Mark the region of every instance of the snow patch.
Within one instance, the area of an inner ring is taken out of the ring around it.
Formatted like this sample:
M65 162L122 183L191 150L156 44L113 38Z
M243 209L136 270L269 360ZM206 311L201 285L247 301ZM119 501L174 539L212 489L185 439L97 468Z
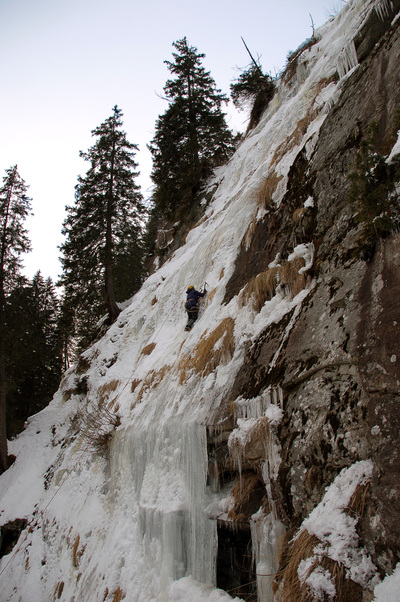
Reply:
M387 163L391 163L396 156L400 154L400 131L398 131L397 134L397 138L396 142L393 147L387 159Z
M303 258L306 265L299 270L299 274L303 273L307 271L312 267L314 255L314 243L306 243L308 244L303 244L296 246L292 253L288 256L288 262L293 261L298 258Z
M382 582L375 586L374 593L374 602L393 602L399 598L400 586L400 563L398 563L393 573L385 578Z
M342 470L333 482L327 489L323 499L303 523L300 531L306 529L311 535L315 535L323 544L314 549L315 559L324 554L335 561L344 565L347 570L347 574L351 579L365 588L375 584L377 579L377 570L366 551L359 547L359 537L356 531L357 520L348 514L346 510L358 485L366 485L372 475L373 465L371 461L360 461L348 468Z
M326 600L326 596L330 600L334 600L336 595L336 590L331 573L327 570L319 566L311 570L313 562L310 558L306 560L303 560L299 563L298 572L299 579L301 583L305 583L310 587L313 592L313 600L320 601Z

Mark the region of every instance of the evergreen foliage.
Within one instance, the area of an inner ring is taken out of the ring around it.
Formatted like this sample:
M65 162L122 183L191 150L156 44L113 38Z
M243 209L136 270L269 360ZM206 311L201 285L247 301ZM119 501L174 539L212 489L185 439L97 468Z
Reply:
M7 404L7 437L13 436L21 431L27 418L42 409L49 403L59 384L62 372L62 341L59 326L59 303L53 282L50 278L45 281L39 271L31 282L20 283L20 286L14 288L7 298L6 307L6 324L5 353Z
M6 170L3 180L3 185L0 190L0 320L0 473L7 469L8 465L7 456L6 402L5 361L5 348L6 326L5 320L6 296L21 279L20 270L21 265L20 258L21 254L30 250L30 243L24 223L26 218L31 212L31 200L27 195L27 186L18 173L17 165Z
M221 107L228 99L216 87L215 81L202 65L203 54L198 53L196 47L189 46L186 37L172 44L177 52L173 53L174 61L164 61L174 78L167 80L164 90L169 105L165 113L157 119L155 130L155 135L149 147L153 157L153 167L151 176L155 186L152 200L156 211L167 217L173 217L185 212L194 202L202 180L211 174L212 169L226 160L234 150L234 142L232 134L228 128Z
M249 68L242 72L236 82L231 85L231 97L235 106L239 109L242 109L245 104L254 100L255 97L261 92L267 95L272 95L274 89L274 85L271 76L262 72L260 68L253 64Z
M255 127L261 117L262 113L268 105L273 96L275 87L272 79L269 74L264 74L259 66L253 63L249 68L242 72L236 82L231 85L231 97L234 104L238 109L243 109L246 105L251 104L251 111L249 128Z
M6 170L6 175L3 179L3 185L0 191L0 226L1 230L0 269L0 287L3 294L8 293L14 286L20 276L21 261L20 258L21 254L30 251L31 247L27 231L24 224L26 217L31 214L31 199L26 195L28 187L18 173L17 164L15 166Z
M122 111L115 105L112 115L91 132L97 140L87 153L81 152L81 156L91 164L85 176L78 178L74 206L66 208L68 214L63 226L63 234L67 237L61 246L63 273L60 284L65 287L66 307L69 312L73 310L80 347L86 347L92 340L99 318L107 312L109 324L115 320L120 311L116 299L124 300L135 292L140 284L142 276L143 254L142 234L144 211L140 189L134 179L139 175L134 157L138 147L128 141L122 127Z

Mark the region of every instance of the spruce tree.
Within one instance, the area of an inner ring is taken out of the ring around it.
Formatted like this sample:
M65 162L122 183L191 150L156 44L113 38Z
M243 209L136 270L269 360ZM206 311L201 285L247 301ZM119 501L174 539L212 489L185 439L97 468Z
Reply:
M272 99L274 94L275 86L274 82L269 74L263 73L260 66L254 61L248 68L242 72L237 80L230 86L231 90L231 97L234 104L239 110L243 109L246 105L251 105L250 120L248 129L252 129L259 121L263 113Z
M44 408L50 401L59 384L62 372L62 341L59 326L59 302L51 279L44 280L39 271L31 281L14 288L7 298L6 311L6 336L5 343L7 406L7 436L13 436L22 430L24 423L28 417Z
M30 242L24 224L26 218L31 212L31 200L26 193L28 187L18 173L17 165L7 169L0 192L0 473L7 469L6 395L5 372L5 344L6 328L5 319L6 297L17 284L20 277L21 260L19 255L30 250Z
M164 61L174 78L167 80L164 90L169 105L164 115L158 118L155 128L155 135L149 147L153 156L153 167L151 176L155 186L153 199L156 209L166 216L171 217L179 210L192 205L202 180L210 174L213 168L226 160L233 151L234 146L232 134L228 128L221 107L228 99L217 88L214 80L201 64L205 54L198 53L196 48L188 45L186 37L172 44L178 52L173 53L174 61Z
M142 244L141 235L144 211L140 189L134 179L139 175L134 157L138 147L128 141L122 127L122 111L115 105L112 115L91 132L97 142L86 152L79 153L90 165L86 175L78 178L74 205L66 208L68 214L63 226L63 234L67 237L61 246L63 271L61 280L69 306L73 307L81 346L89 344L99 318L107 311L109 324L115 321L120 311L117 302L117 294L122 300L137 290L142 272Z

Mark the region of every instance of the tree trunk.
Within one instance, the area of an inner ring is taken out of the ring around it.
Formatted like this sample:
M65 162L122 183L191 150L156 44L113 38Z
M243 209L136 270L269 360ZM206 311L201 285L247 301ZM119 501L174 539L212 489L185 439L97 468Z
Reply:
M114 179L115 157L115 135L114 137L111 157L109 189L107 196L106 219L106 232L105 255L105 262L104 266L105 270L105 284L106 302L108 310L110 324L113 323L117 318L121 310L119 308L116 302L115 296L113 274L113 251L112 228L112 220L114 209Z
M5 278L4 269L6 258L7 247L6 234L8 222L9 209L17 170L17 166L15 166L10 182L7 197L7 203L1 242L0 263L0 474L8 469L7 452L7 438L6 415L6 397L5 374L5 351L4 347L5 329Z
M1 290L0 293L1 298L0 301L0 474L8 468L7 455L7 440L6 417L6 399L5 376L4 344L4 295Z
M188 96L189 118L189 134L190 142L191 164L191 180L192 196L194 196L196 190L200 179L200 168L199 147L197 127L197 116L193 101L192 84L190 72L187 75Z
M105 266L105 279L106 301L108 310L109 320L112 324L117 318L121 310L119 308L116 302L114 290L113 276L112 267L112 263L108 262Z

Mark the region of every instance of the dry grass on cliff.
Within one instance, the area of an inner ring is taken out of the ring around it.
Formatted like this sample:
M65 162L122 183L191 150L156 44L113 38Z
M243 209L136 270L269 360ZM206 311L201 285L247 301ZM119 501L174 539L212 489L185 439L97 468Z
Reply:
M183 384L187 378L188 371L193 369L195 373L204 376L210 374L218 366L223 362L229 361L233 356L235 347L233 334L235 322L231 317L224 319L211 333L207 338L204 333L190 355L183 357L179 363L178 367L180 374L180 384Z
M104 384L98 388L99 404L103 404L105 400L109 397L110 393L115 391L121 382L117 379L114 379Z
M234 504L228 514L228 519L234 523L247 522L249 519L249 514L246 509L252 497L257 486L260 482L259 476L253 472L246 472L237 478L230 494L234 500Z
M217 288L213 288L210 292L207 293L206 300L207 304L211 303L214 297L216 292L217 292Z
M286 544L283 548L281 555L281 565L275 577L274 586L275 599L279 602L285 602L289 600L295 600L301 602L307 602L312 600L306 587L301 584L298 574L298 568L301 561L313 556L314 549L321 541L315 536L310 534L304 529L295 540Z
M294 298L299 292L305 288L307 280L305 273L298 273L305 265L303 258L297 258L292 261L283 263L279 270L279 280L280 284L285 286L289 292L291 298Z
M131 392L133 393L136 389L138 386L142 381L141 379L134 379L131 383Z
M363 591L360 585L346 577L346 570L343 564L337 562L325 555L318 555L303 576L302 583L299 579L298 570L300 562L314 557L314 549L324 544L314 535L312 535L304 528L297 538L287 542L282 551L280 561L280 568L275 577L274 586L275 598L276 602L286 602L291 599L300 602L311 602L315 600L315 596L305 581L315 569L320 568L330 573L332 581L336 587L336 600L351 600L351 602L361 602L363 598ZM369 484L361 484L356 487L346 511L349 515L358 520L364 515L366 498L368 492Z
M294 223L301 223L302 220L305 214L305 208L303 207L299 207L301 208L298 208L293 212L292 219Z
M274 172L268 176L259 189L256 194L257 202L257 209L261 208L265 208L271 204L273 195L279 183L283 176L277 176L276 172ZM256 215L249 225L242 239L241 244L242 249L248 250L249 248L258 224L258 219Z
M171 370L171 366L165 364L159 371L151 370L142 381L137 379L131 382L131 391L134 392L141 383L141 386L138 392L135 402L132 403L130 407L131 411L138 403L141 403L145 394L146 394L151 390L156 388L161 382L167 373Z
M329 572L336 589L336 600L350 600L354 602L361 602L363 598L362 588L357 584L346 577L346 570L343 564L337 562L326 556L316 558L308 570L304 574L301 582L299 578L298 569L301 561L313 558L315 548L321 544L319 539L304 529L295 540L285 546L281 555L281 567L275 577L274 586L275 601L280 602L294 601L299 602L312 602L316 599L314 593L305 581L315 569L320 568Z
M143 356L150 355L156 346L156 344L157 343L153 342L144 347L141 351L139 355L139 357Z
M55 598L60 599L62 595L64 588L64 583L63 581L59 583L57 583L54 594Z
M116 391L117 387L120 385L120 381L118 379L114 379L98 388L98 408L101 409L106 403L108 400L107 410L109 411L115 406L114 411L118 411L118 407L116 404L119 395L115 395L111 401L108 401L112 393Z
M123 591L119 586L114 593L113 600L113 602L121 602L125 597L125 595Z
M310 103L309 108L304 117L296 122L296 126L289 136L281 143L275 151L270 165L275 165L279 163L284 156L291 151L294 147L299 145L307 131L308 127L317 116L321 108L318 106L313 109L313 103Z
M240 307L247 305L251 299L254 310L258 313L260 312L266 301L271 300L278 284L278 268L269 268L268 270L259 274L247 283L240 295L239 300Z
M73 546L72 555L72 559L73 567L75 568L79 568L80 559L83 554L85 550L85 546L80 547L79 549L80 543L80 535L78 534L75 539Z
M253 309L259 314L266 301L271 300L275 292L278 285L284 286L288 293L290 298L294 298L300 291L304 289L307 283L307 276L303 273L298 272L305 264L303 258L298 258L289 262L285 262L279 267L270 268L264 272L260 273L256 277L249 281L242 291L239 298L239 303L241 307L245 306L251 301L253 305Z
M286 541L281 553L279 570L275 576L274 585L275 601L280 602L291 600L298 602L312 602L316 597L305 582L314 570L320 568L329 572L336 589L336 595L335 600L351 600L351 602L360 602L364 599L362 587L346 576L346 569L344 565L325 555L321 555L322 542L314 535L312 535L304 528L296 539L290 539L292 535L288 533ZM357 485L345 512L358 521L363 517L365 511L366 497L368 493L369 483ZM299 579L298 569L302 560L313 559L313 563L303 575L302 583ZM314 549L319 546L319 555L314 557Z
M279 183L283 177L282 175L278 176L275 171L268 176L260 188L257 194L257 205L264 208L268 207L272 201L273 195Z
M80 424L80 428L82 436L82 443L84 440L86 449L90 450L107 459L109 455L111 441L114 431L120 423L120 418L117 414L119 407L116 396L108 405L100 405L94 408L89 412L87 407L79 413L78 418Z
M346 512L351 516L356 519L360 519L364 514L366 499L367 494L369 489L369 482L365 485L358 485L355 490L350 500L348 507L346 508Z

